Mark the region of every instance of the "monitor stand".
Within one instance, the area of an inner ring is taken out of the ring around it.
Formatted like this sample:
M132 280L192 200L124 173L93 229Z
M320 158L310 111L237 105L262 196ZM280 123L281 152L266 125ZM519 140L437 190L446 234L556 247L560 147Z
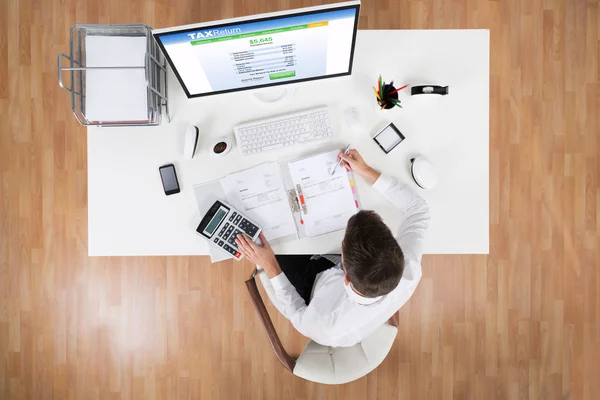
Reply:
M262 108L273 109L281 108L289 102L294 95L296 91L294 87L286 86L281 86L279 87L273 87L252 91L249 95L251 101Z

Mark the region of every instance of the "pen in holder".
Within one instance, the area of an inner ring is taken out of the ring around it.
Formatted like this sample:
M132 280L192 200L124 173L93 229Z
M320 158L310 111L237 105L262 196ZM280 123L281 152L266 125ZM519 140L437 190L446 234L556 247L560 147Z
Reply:
M395 107L397 103L401 109L400 102L398 99L398 92L393 93L396 89L394 86L387 84L382 87L382 93L380 97L377 101L380 107L384 109L391 109Z
M376 96L376 100L381 110L386 109L391 109L397 106L397 107L401 108L398 92L407 87L409 85L405 85L397 89L393 86L393 81L389 83L385 83L382 79L380 74L377 84L377 88L373 88Z

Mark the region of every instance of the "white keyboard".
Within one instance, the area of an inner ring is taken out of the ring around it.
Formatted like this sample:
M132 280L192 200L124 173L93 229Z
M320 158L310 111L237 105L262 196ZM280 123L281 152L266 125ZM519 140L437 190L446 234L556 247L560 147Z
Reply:
M236 138L241 154L248 155L279 149L297 144L329 139L333 137L328 107L320 107L241 124L234 128Z

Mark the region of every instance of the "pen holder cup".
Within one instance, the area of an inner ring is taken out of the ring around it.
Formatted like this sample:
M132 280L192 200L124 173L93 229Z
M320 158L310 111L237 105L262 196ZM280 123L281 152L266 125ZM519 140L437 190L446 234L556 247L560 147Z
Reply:
M390 93L396 90L394 86L387 84L382 87L381 94L381 100L376 97L378 105L384 109L391 109L395 107L395 105L392 100L398 101L398 93L394 93L388 96L387 93Z

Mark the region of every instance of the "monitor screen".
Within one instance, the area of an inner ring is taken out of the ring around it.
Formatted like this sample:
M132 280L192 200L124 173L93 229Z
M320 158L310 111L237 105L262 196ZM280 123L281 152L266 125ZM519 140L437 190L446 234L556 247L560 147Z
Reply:
M250 17L226 23L156 30L154 36L161 48L188 97L195 97L305 81L347 75L351 73L360 3L354 2L343 6L325 6L264 16Z

